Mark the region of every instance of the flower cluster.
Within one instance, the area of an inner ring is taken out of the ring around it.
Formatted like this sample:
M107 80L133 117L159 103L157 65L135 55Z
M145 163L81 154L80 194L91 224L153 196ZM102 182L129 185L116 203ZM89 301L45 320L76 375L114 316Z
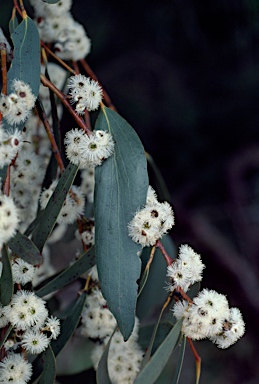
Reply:
M103 96L103 91L101 87L98 82L90 78L80 74L69 78L67 83L69 90L70 88L71 103L76 103L75 111L79 114L83 114L86 110L90 112L96 110L99 106Z
M28 383L31 377L32 373L32 364L25 360L22 354L16 353L9 353L0 363L0 383L8 383L10 382L15 383L24 384Z
M245 325L240 310L237 308L229 308L227 299L224 295L220 294L213 290L203 289L193 300L191 304L186 301L178 301L174 306L173 313L177 319L183 318L182 330L184 334L192 339L197 340L207 338L211 340L220 348L227 348L236 342L239 338L243 336L245 329Z
M129 233L130 237L136 242L142 245L143 247L148 246L152 246L164 235L171 229L174 224L174 216L173 211L169 203L165 202L162 203L158 202L154 189L149 185L147 196L147 201L145 207L137 212L132 220L128 225Z
M47 348L51 340L57 338L60 332L60 324L59 319L52 317L48 317L48 312L45 301L37 296L32 292L24 290L21 290L14 294L9 305L1 308L1 317L2 327L5 320L5 324L11 323L13 331L16 335L15 338L16 342L12 349L17 348L20 344L29 354L39 354Z
M35 20L37 26L42 40L47 43L54 43L54 47L57 55L62 59L67 60L74 60L76 61L84 58L90 52L91 42L86 33L83 26L74 20L70 12L72 4L72 0L61 0L54 4L48 4L39 0L29 0L34 9L36 19Z
M21 80L16 79L12 81L11 89L14 91L8 95L1 95L0 100L0 111L9 124L12 125L18 124L26 120L35 104L36 98L31 89L29 85Z
M213 290L204 289L192 300L188 300L177 301L174 306L173 311L174 315L178 320L183 318L182 328L182 332L188 337L195 340L207 338L211 340L221 348L226 348L234 343L244 334L245 328L241 313L238 308L230 308L227 299L224 295L220 294ZM167 276L171 277L166 290L173 292L179 287L185 293L191 285L202 280L202 272L205 266L202 262L200 257L188 244L180 245L178 258L174 260L172 264L167 267Z
M189 245L185 244L180 246L178 258L167 268L167 276L171 277L171 281L168 287L168 291L173 291L176 287L180 287L183 291L187 291L191 285L202 280L202 272L205 267L201 260L200 255L195 252Z
M82 130L76 128L71 130L66 134L64 142L66 147L66 154L71 163L78 165L82 169L90 167L94 167L101 164L104 159L106 159L112 155L114 151L114 142L110 133L101 130L93 131L89 136Z
M6 195L2 194L0 194L0 249L4 243L9 241L14 235L17 229L19 221L18 214L16 207L12 198Z
M106 346L116 326L116 321L115 319L107 307L107 305L98 286L98 276L96 266L94 266L89 272L89 274L93 283L93 287L86 300L85 307L82 313L82 322L81 333L86 336L96 340L95 348L93 350L91 356L94 367L96 369ZM108 359L108 370L110 379L113 384L133 383L139 370L143 355L143 352L137 342L138 336L139 322L136 317L132 335L127 342L124 342L122 334L117 330L112 338L109 350Z

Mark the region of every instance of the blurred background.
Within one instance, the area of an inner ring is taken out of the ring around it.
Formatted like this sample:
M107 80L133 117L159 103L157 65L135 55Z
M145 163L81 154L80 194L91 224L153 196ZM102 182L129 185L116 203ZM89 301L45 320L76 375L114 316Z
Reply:
M74 18L84 25L92 42L92 51L87 60L111 98L119 113L134 127L141 139L147 152L152 156L166 183L169 193L160 192L160 198L166 197L172 203L176 217L176 225L170 234L176 246L186 242L200 254L206 266L202 287L213 289L227 295L231 306L238 306L243 313L247 329L245 336L233 346L223 351L208 341L195 342L195 346L202 359L201 384L257 384L259 380L259 341L258 330L259 308L259 79L259 0L219 0L215 2L196 0L132 0L128 2L97 0L74 0L72 11ZM188 345L180 384L194 383L195 364ZM172 375L169 364L167 377L159 380L159 384L170 384ZM80 383L87 382L83 374L75 376L74 382ZM151 184L156 188L156 182L151 173ZM67 383L71 381L60 378L60 382Z
M259 0L220 0L216 2L195 0L148 0L133 0L129 2L110 0L83 1L75 0L73 8L74 17L85 26L93 45L92 51L87 60L106 89L119 112L135 129L163 175L170 194L170 199L175 211L176 223L171 235L176 246L187 242L200 254L206 266L202 286L227 294L231 306L238 306L243 313L247 329L245 336L233 346L223 351L208 341L195 342L196 347L202 358L202 368L201 383L220 384L255 384L259 382L259 343L258 330L259 308L259 80ZM194 383L195 362L188 345L180 384ZM168 377L161 380L161 384L171 383L169 372Z

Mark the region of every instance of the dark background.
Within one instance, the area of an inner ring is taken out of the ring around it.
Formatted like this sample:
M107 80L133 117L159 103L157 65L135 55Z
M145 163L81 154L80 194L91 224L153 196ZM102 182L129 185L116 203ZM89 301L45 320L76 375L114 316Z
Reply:
M201 383L220 384L255 384L259 382L258 349L259 281L258 277L259 255L259 45L259 1L246 0L210 1L189 0L173 1L91 1L74 1L73 11L75 18L84 24L93 44L92 51L87 60L106 89L119 112L137 131L147 152L151 154L161 171L169 190L176 217L176 225L171 234L176 245L186 242L195 248L201 255L206 266L202 286L227 294L231 306L239 306L244 316L247 330L245 336L232 347L223 351L208 341L195 342L196 347L202 358L202 370ZM195 367L194 359L188 348L181 383L193 383Z
M176 245L186 242L195 248L201 254L206 266L202 286L227 294L231 306L239 306L244 316L247 330L245 336L236 344L227 350L222 351L208 341L196 342L196 347L202 358L202 370L201 383L220 384L255 384L259 382L258 349L259 281L258 277L259 255L259 154L259 1L232 0L215 2L194 0L168 1L133 1L127 2L99 1L74 1L73 11L75 18L84 24L93 44L92 51L87 60L106 89L119 112L137 131L147 152L151 154L161 171L169 190L176 217L176 225L171 234ZM188 348L181 383L193 383L195 367L194 359Z
M72 10L75 19L85 26L93 45L92 51L87 60L111 98L119 113L134 127L141 139L147 152L151 154L166 182L176 217L176 225L171 233L174 244L188 243L201 255L206 266L202 286L227 294L231 306L239 306L244 316L247 330L245 336L232 347L223 351L208 341L195 342L195 346L202 357L202 369L201 384L257 384L259 380L259 339L258 335L259 301L259 126L259 0L202 1L198 0L131 1L127 2L98 0L94 1L75 0ZM180 384L194 383L195 362L188 347ZM73 382L84 383L88 380L80 375ZM151 172L151 184L156 186ZM171 383L169 373L168 380L161 384Z

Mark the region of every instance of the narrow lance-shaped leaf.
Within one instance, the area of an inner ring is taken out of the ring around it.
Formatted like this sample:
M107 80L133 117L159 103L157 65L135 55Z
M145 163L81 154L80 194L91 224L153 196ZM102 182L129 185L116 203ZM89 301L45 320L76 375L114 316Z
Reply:
M112 383L109 376L108 367L108 360L109 350L112 339L113 336L116 330L117 329L115 329L110 338L105 348L101 358L99 362L97 370L96 375L97 384L112 384Z
M23 259L27 262L33 265L37 265L41 264L43 259L41 254L38 249L32 241L26 236L17 231L15 235L8 243L9 248L11 249L14 254Z
M50 4L55 4L59 2L61 0L41 0L44 2Z
M78 169L76 165L69 163L65 171L62 175L58 183L56 188L51 197L46 207L41 216L41 220L36 228L33 233L33 241L40 251L42 251L44 245L47 240L53 229L60 211L62 207L67 194L72 185Z
M71 337L75 331L78 325L84 305L85 304L86 294L84 291L78 299L77 299L75 303L71 308L66 318L61 325L61 332L57 340L52 340L51 346L54 356L57 356L64 347ZM41 353L33 362L33 374L30 382L35 383L36 384L37 380L42 373L43 370L42 355Z
M11 300L13 293L13 287L14 289L13 281L11 265L9 257L8 250L6 245L4 245L2 251L2 259L3 267L0 282L0 292L1 304L4 306L8 305Z
M55 357L51 348L52 347L48 347L43 353L41 357L41 358L43 365L43 370L42 374L38 383L41 384L48 384L53 383L55 382L56 370L56 364Z
M159 376L163 370L166 364L177 344L181 333L182 320L179 320L167 336L164 341L156 351L154 355L152 356L150 360L140 372L135 381L134 384L153 384Z
M12 92L11 91L11 80L18 79L23 81L30 85L31 88L34 95L37 96L39 91L40 79L40 42L39 33L37 28L34 22L28 17L23 19L23 20L14 31L11 37L13 41L14 49L14 57L10 68L7 75L8 81L8 93Z
M125 340L129 338L134 326L137 294L137 280L140 274L140 261L137 253L141 247L132 241L128 234L128 224L137 210L145 205L148 186L148 180L146 160L142 144L133 128L121 117L115 112L104 107L97 120L94 130L104 130L110 132L115 142L115 153L103 162L101 166L96 167L95 176L95 197L94 202L96 243L96 257L101 289L109 308L115 317Z
M52 280L44 286L35 292L38 296L42 297L73 282L94 265L95 265L95 251L94 247L90 247L92 248L88 251L73 264L62 272Z
M184 335L183 337L180 348L178 359L178 361L174 378L172 384L178 384L179 381L182 368L185 351L186 343L186 338Z

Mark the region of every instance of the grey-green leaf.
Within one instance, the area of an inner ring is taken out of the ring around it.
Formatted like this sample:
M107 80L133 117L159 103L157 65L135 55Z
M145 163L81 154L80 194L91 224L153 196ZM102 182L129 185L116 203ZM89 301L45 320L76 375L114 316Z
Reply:
M182 368L185 351L186 342L186 338L184 335L183 337L180 348L178 359L178 361L174 378L172 384L178 384L180 378L181 370Z
M86 298L86 292L83 292L72 307L71 308L69 314L66 318L61 325L61 332L57 340L53 340L51 343L51 346L54 354L56 357L59 353L64 347L76 329L79 322Z
M67 194L73 183L75 177L79 167L71 163L70 162L65 171L62 175L55 190L52 195L46 207L41 216L41 220L36 228L33 233L33 241L41 252L47 240L53 229L60 211L62 207Z
M9 248L11 249L14 254L23 259L27 262L33 265L39 265L42 263L43 259L41 254L38 249L32 241L26 236L17 231L15 235L8 243Z
M97 370L96 375L97 384L112 384L111 380L110 379L108 371L108 367L107 363L108 361L109 349L113 334L114 334L114 331L112 335L109 340L109 341L105 347L105 349L99 362Z
M41 360L43 364L43 371L41 375L40 379L38 383L41 384L50 384L55 383L56 369L56 364L55 357L51 348L52 347L48 347L43 353L41 357Z
M61 0L41 0L44 2L50 4L55 4L59 2Z
M13 287L14 289L13 281L11 265L8 252L8 248L5 244L2 249L2 259L3 267L1 276L0 281L0 293L1 303L4 307L10 303L13 293Z
M37 28L34 22L27 16L23 20L14 31L11 37L13 41L14 49L14 57L10 68L7 75L8 83L8 93L11 93L11 84L12 80L17 79L21 80L29 84L31 88L34 95L37 96L39 91L40 79L40 42L39 33Z
M173 351L177 345L181 332L182 320L179 320L167 336L164 341L156 351L149 361L145 366L140 372L135 381L134 384L153 384L159 376L163 370L165 366Z
M57 276L43 287L36 291L37 296L42 297L63 287L71 283L92 267L95 263L95 251L94 247L90 247L92 248L88 251L73 264L69 267L63 271Z
M101 166L96 167L95 176L95 231L96 257L101 289L109 308L115 317L125 340L129 338L134 326L137 294L137 280L140 274L140 261L137 253L141 247L132 241L128 234L128 225L137 210L145 205L148 185L147 165L143 146L135 131L126 121L115 112L104 107L96 121L95 130L104 130L110 132L115 142L115 153L103 162Z

